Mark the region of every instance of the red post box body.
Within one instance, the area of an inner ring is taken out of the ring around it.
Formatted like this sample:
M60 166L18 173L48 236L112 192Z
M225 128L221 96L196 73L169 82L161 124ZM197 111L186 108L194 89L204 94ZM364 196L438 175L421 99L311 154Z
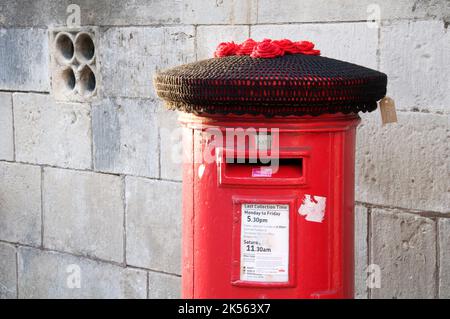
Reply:
M184 113L180 119L184 126L183 225L182 294L183 298L352 298L354 287L354 170L355 132L359 119L358 114L337 114L332 115L275 117L268 120L264 116L238 115L222 116L218 115L198 116ZM279 165L277 170L273 170L259 163L237 163L237 157L248 157L252 136L248 137L244 149L238 149L239 143L230 146L225 136L234 129L260 132L265 130L278 132ZM211 131L223 133L211 138ZM234 163L227 163L227 157L234 157Z
M350 63L316 55L318 51L298 53L296 44L285 39L278 42L263 41L255 46L250 56L234 54L236 43L222 43L219 47L223 56L180 66L158 73L154 81L157 95L165 101L167 108L182 111L180 119L184 125L182 294L183 298L352 298L354 294L354 178L355 131L359 121L358 112L369 112L377 109L377 103L386 93L387 76L383 73ZM270 58L270 54L284 52L276 43L291 44L284 55ZM269 54L260 56L260 49Z

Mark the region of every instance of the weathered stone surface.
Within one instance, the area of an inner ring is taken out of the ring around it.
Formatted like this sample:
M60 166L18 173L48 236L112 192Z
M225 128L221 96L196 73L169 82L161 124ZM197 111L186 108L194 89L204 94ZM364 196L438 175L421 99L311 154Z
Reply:
M398 112L398 123L382 126L379 111L362 115L362 121L358 129L357 144L356 177L356 189L355 193L357 201L428 211L447 212L450 205L448 170L449 146L448 148L449 116L421 113Z
M183 152L182 147L182 129L177 119L179 114L177 112L165 110L161 110L158 114L160 133L160 152L161 178L164 179L182 181L182 163L183 159L182 156Z
M122 200L123 189L121 178L117 176L52 168L45 168L43 182L44 237L44 247L79 254L94 256L106 260L118 262L123 262L124 230L124 204Z
M8 93L0 93L0 159L7 160L13 160L14 156L13 136L12 101L12 95Z
M148 288L149 290L148 297L151 299L176 299L181 298L181 278L176 276L152 272L148 272L149 280L149 284Z
M94 104L92 108L92 118L94 149L94 165L95 169L100 171L151 177L158 177L159 171L159 159L157 115L152 102L147 100L125 99L119 98L117 99L106 99Z
M22 246L19 250L19 298L132 298L146 298L147 277L145 271L126 268L60 253L43 251Z
M180 26L178 27L147 27L111 28L107 29L101 34L100 47L101 70L104 96L137 97L155 98L152 82L152 77L157 70L193 61L194 57L194 27L188 26Z
M27 29L4 29L0 28L0 63L2 70L0 73L0 89L8 90L37 91L49 91L48 60L48 39L46 29L37 29L33 28ZM1 17L5 15L0 12L0 23Z
M43 164L74 168L91 168L91 142L90 109L89 105L70 103L57 103L48 95L24 93L15 93L13 97L16 151L16 160L24 162Z
M335 24L313 24L291 25L272 25L252 26L250 36L256 40L261 40L265 38L280 39L286 38L294 40L308 40L314 42L317 49L321 50L321 55L362 65L371 68L377 68L377 58L376 58L378 38L378 31L374 28L368 28L365 23L337 23Z
M221 0L215 1L200 1L184 0L186 10L183 13L182 21L185 23L194 24L248 24L256 22L257 8L257 0L225 1Z
M75 2L80 8L80 20L81 25L141 25L167 23L181 23L182 2L178 1L152 1L140 0L134 1L106 0L98 0L94 2L89 0L82 0ZM61 26L66 26L69 16L73 11L67 12L68 6L74 2L70 0L52 1L54 0L20 0L0 5L0 25L13 26L46 26L50 25Z
M450 113L450 65L449 61L450 47L450 33L442 21L418 21L416 22L398 22L383 26L381 30L380 69L388 75L388 95L392 95L395 100L398 109L415 109L437 111Z
M16 287L17 283L16 264L16 250L14 246L4 243L0 243L0 299L11 299L17 297L17 291Z
M224 1L203 1L181 0L174 1L158 0L99 0L95 1L87 0L80 0L76 2L80 8L81 25L116 25L120 26L133 25L186 24L237 24L241 23L247 24L255 21L257 8L256 0ZM66 25L69 15L66 11L69 4L74 2L70 0L55 1L51 0L21 0L0 4L0 26L29 26Z
M215 50L218 44L222 42L234 41L238 43L242 42L249 37L249 26L198 26L197 29L197 60L212 58Z
M127 264L140 267L172 273L180 273L181 251L181 184L177 182L158 181L132 177L126 177L126 227L127 237L126 246Z
M378 209L372 209L371 264L379 265L381 270L381 288L371 288L371 298L434 298L436 294L436 231L436 226L433 220L415 215L393 211Z
M450 5L448 1L442 0L421 1L403 0L392 1L388 0L379 0L375 2L371 0L346 1L334 0L307 0L299 1L283 0L279 1L265 0L258 0L258 23L275 23L298 22L333 21L348 21L373 20L372 15L375 11L373 6L378 4L381 19L430 18L446 18L450 17Z
M15 242L31 245L41 245L41 169L37 166L0 162L0 240Z
M360 299L367 299L367 283L366 285L367 273L368 250L367 243L368 212L365 207L357 205L355 208L355 298Z
M439 249L440 253L439 260L439 298L450 298L450 219L440 219L439 222Z

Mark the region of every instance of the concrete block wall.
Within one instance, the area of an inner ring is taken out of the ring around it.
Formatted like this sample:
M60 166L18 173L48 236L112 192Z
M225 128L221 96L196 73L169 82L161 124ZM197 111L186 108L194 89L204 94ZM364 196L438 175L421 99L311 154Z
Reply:
M449 193L450 37L448 30L450 19L450 2L446 0L412 1L246 0L242 1L220 0L93 1L87 0L19 0L0 2L0 298L170 298L179 297L180 281L181 174L179 164L172 160L176 114L165 110L155 96L151 82L153 73L162 68L210 57L219 42L227 40L241 41L250 36L256 39L267 37L305 39L315 42L324 55L379 69L389 75L388 94L396 100L399 123L382 126L379 113L363 114L358 133L356 173L356 297L361 298L450 298L450 197ZM79 5L81 26L99 26L97 50L101 80L98 98L88 103L56 102L51 93L49 29L66 26L67 6L72 3ZM379 267L381 276L380 288L366 286L368 265ZM375 17L377 25L367 22Z

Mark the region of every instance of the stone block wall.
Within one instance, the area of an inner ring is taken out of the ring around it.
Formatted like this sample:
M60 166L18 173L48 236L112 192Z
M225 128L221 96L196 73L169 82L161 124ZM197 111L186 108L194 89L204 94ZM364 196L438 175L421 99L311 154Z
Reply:
M352 62L383 71L389 76L388 94L396 100L399 123L382 126L379 113L363 114L358 133L356 173L356 297L361 298L450 298L450 216L449 151L450 79L450 0L412 1L241 0L159 0L153 1L17 0L0 2L0 298L172 298L180 296L181 177L179 164L173 161L170 133L177 128L176 114L163 109L152 88L152 74L163 68L210 57L219 41L276 38L309 39L327 56ZM84 103L55 101L51 84L51 29L67 26L69 4L79 5L81 26L97 26L98 97ZM373 268L380 270L380 288L365 283Z

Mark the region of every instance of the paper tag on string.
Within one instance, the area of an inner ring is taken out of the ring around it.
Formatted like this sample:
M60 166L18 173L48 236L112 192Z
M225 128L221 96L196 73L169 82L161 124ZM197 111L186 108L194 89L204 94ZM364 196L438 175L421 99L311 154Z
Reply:
M394 100L391 98L386 96L379 102L380 106L380 110L382 119L382 124L393 123L397 122L397 118Z

